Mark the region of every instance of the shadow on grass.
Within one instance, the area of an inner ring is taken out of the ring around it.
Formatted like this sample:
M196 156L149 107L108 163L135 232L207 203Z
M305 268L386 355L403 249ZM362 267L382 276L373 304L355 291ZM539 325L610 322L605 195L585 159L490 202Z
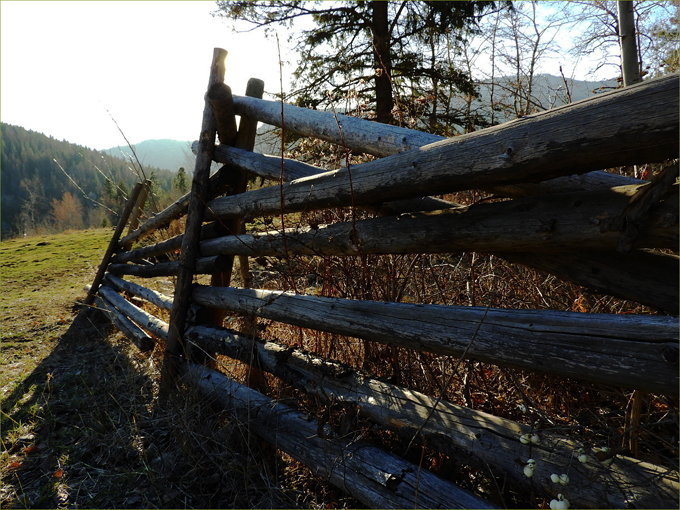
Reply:
M49 356L2 401L2 508L149 508L292 507L296 502L275 487L279 461L274 458L263 464L257 443L249 438L245 427L231 421L189 392L160 405L156 397L161 349L145 354L139 352L95 309L82 310Z
M119 344L108 340L113 338L111 326L94 310L85 310L79 314L51 353L2 403L3 485L2 508L87 506L92 507L131 507L146 503L133 492L144 477L140 465L140 453L135 445L144 432L140 427L150 419L153 412L153 381L132 364ZM163 503L151 492L146 506L159 506Z

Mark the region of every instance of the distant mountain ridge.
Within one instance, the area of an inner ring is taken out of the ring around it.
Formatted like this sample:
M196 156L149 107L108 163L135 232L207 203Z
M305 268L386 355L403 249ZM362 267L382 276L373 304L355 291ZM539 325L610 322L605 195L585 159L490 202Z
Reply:
M44 134L6 123L0 123L2 142L0 149L1 182L0 187L0 235L1 239L28 232L33 232L37 228L50 227L55 202L62 200L67 192L77 199L86 225L100 226L104 209L96 204L107 201L107 207L118 207L117 198L107 197L107 190L117 193L114 187L118 187L121 194L125 194L142 177L131 171L132 165L118 157L65 141L60 141ZM156 193L167 193L172 190L173 172L146 165L146 177L154 176L157 186Z
M193 170L195 158L191 151L191 141L180 141L168 139L159 139L157 140L147 140L133 145L134 151L136 155L143 167L154 167L168 170L176 172L181 166L188 170ZM134 158L131 148L123 145L102 150L102 152L118 157L126 159Z
M532 101L541 108L548 109L579 101L613 89L617 87L617 79L592 81L578 80L547 74L538 74L533 77L532 90ZM510 102L515 77L500 77L495 80L495 102L502 101ZM479 84L479 102L484 105L489 105L491 101L491 84ZM514 113L510 109L505 116L497 117L497 121L502 123L514 119Z

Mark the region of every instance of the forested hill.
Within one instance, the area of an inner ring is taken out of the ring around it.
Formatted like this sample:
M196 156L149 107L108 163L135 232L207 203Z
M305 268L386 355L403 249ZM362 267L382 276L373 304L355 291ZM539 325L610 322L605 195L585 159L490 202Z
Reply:
M2 238L43 230L58 230L105 225L117 220L115 215L86 198L68 176L73 179L89 198L104 204L114 211L119 210L128 191L141 177L132 170L132 165L120 158L64 141L60 141L48 136L16 126L2 123L0 127L1 133L1 216ZM154 186L159 194L168 193L172 188L173 172L144 167L145 175L154 179ZM60 164L68 175L60 169Z

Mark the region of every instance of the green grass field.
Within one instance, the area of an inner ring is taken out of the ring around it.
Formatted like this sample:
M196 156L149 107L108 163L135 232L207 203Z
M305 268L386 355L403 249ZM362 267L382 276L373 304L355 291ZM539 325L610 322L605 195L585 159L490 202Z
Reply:
M270 480L279 458L268 449L263 456L260 445L250 441L244 427L215 411L198 396L187 390L181 398L159 403L158 388L162 349L142 354L98 312L83 307L84 285L91 284L111 237L110 228L4 241L0 246L2 311L1 378L2 398L0 467L2 474L0 508L144 508L293 507L297 504Z
M45 236L14 239L0 243L0 294L1 298L0 325L2 329L2 374L0 378L2 397L24 378L51 350L60 336L66 331L76 315L74 304L85 296L84 286L92 281L112 234L111 229L98 229Z

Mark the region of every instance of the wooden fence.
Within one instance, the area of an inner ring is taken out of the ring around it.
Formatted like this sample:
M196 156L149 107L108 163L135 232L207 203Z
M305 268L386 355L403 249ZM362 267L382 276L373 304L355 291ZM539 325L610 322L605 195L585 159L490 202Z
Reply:
M251 79L245 97L234 96L223 82L225 51L216 49L212 64L191 192L123 237L123 231L145 185L136 186L87 297L87 304L95 302L142 351L164 342L163 386L167 388L182 374L239 416L248 417L251 429L370 507L492 508L493 504L396 456L342 434L210 368L210 357L217 353L251 364L318 398L353 404L366 418L454 457L462 455L551 498L564 491L573 506L678 508L678 472L620 455L609 465L610 456L556 433L542 432L538 443L525 444L532 427L442 401L359 373L335 361L222 327L227 311L400 347L660 394L678 395L678 257L668 252L678 250L678 165L670 164L651 183L599 171L603 168L663 162L679 157L678 75L671 75L522 118L506 124L449 139L412 130L263 100L263 82ZM230 286L235 257L240 257L242 282L249 282L248 257L435 253L484 252L548 272L601 293L633 300L667 313L656 315L621 315L502 309L351 300ZM285 128L285 132L317 138L380 158L333 172L297 161L252 152L258 122ZM245 233L244 219L340 207L362 208L377 213L377 218L263 233ZM431 196L471 189L484 189L511 200L462 207ZM174 297L124 279L125 274L145 278L176 276ZM186 233L161 242L140 244L148 235L185 216ZM246 192L247 179L253 175L280 181L279 185ZM171 312L168 324L139 306L139 299ZM551 481L550 474L568 470L571 481L567 489ZM525 477L522 461L536 460L534 477ZM179 250L179 261L148 262ZM194 284L195 275L211 275L211 285ZM589 452L586 464L576 461L578 451ZM210 177L213 160L225 165Z

